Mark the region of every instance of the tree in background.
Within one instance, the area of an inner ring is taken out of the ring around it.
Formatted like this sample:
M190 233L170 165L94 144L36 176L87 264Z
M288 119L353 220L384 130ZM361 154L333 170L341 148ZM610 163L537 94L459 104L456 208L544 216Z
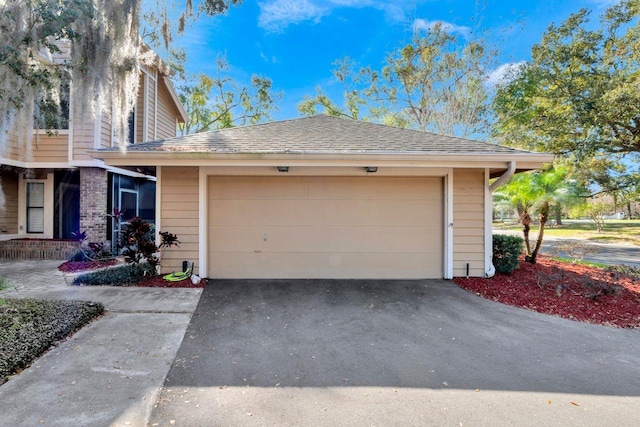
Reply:
M493 104L497 118L493 133L497 140L504 144L555 153L567 159L572 168L572 177L597 186L594 191L610 193L617 190L638 187L640 175L632 165L640 160L640 48L640 3L636 0L623 0L606 10L601 18L599 27L593 30L589 23L590 11L583 9L572 15L560 25L551 25L544 34L541 41L532 49L532 61L519 69L514 79L499 88Z
M240 84L229 75L230 67L225 58L217 58L217 77L212 77L202 74L184 79L182 84L177 85L179 97L188 115L188 121L179 127L182 135L242 125L254 124L272 119L270 113L278 107L274 103L282 98L282 93L271 93L272 81L268 78L252 74L250 86L244 86Z
M339 106L327 97L320 87L314 97L306 96L298 107L301 114L315 114L319 107L330 114L363 119L362 109L366 107L368 111L366 118L388 124L442 134L466 137L486 130L488 121L488 97L483 84L487 78L493 56L482 41L465 41L455 34L447 32L439 23L423 33L417 32L411 43L389 54L385 64L379 71L369 67L356 68L348 58L338 62L333 76L344 86L344 107Z
M518 174L500 188L497 192L500 196L509 200L513 206L517 208L523 228L526 253L525 260L534 264L543 241L544 230L551 214L555 211L560 211L563 206L570 206L576 203L586 190L574 180L568 179L568 171L567 167L553 166L548 169ZM531 217L534 212L538 214L539 229L535 244L532 250L529 236L531 225L533 221Z
M34 104L37 99L59 100L60 86L68 74L73 82L73 97L86 113L97 114L104 110L111 114L114 130L120 142L126 141L128 117L137 96L138 75L141 64L158 64L158 57L143 46L141 36L142 0L5 0L0 5L0 145L0 152L4 147L8 134L13 131L23 136L20 143L30 144L34 120ZM168 49L174 32L183 30L188 20L197 18L200 13L214 15L225 12L230 5L238 4L241 0L201 0L197 2L187 1L181 16L173 23L169 18L165 0L156 0L150 3L150 12L144 16L150 20L150 43L160 42ZM62 63L50 60L60 51L58 41L71 40L70 59Z

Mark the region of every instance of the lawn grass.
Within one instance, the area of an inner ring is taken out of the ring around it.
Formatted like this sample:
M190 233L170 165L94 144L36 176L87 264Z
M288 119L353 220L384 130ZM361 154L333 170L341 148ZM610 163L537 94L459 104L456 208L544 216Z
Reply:
M610 267L610 264L580 260L576 260L572 258L568 257L563 257L553 256L550 258L558 262L565 263L579 265L603 269Z
M64 339L104 312L103 304L89 302L24 299L8 299L0 299L0 384L4 383L13 375L28 366L38 357L58 342Z
M640 246L640 220L605 220L605 224L602 232L598 233L593 223L585 220L564 220L562 225L558 226L548 224L545 228L545 235L563 238L583 239L595 242L608 243L623 243L632 244ZM493 223L494 230L506 230L521 231L522 227L520 224L508 223ZM531 233L533 236L537 235L537 224L532 225Z

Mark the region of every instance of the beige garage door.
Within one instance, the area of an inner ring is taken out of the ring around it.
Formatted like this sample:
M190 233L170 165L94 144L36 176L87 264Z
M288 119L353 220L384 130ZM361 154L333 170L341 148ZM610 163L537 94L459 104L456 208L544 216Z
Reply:
M443 278L443 178L328 177L208 177L208 204L208 278Z

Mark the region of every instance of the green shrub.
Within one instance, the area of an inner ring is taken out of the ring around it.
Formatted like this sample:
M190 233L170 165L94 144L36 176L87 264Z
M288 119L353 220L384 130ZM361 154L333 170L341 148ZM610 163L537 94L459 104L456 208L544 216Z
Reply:
M97 286L102 285L119 286L137 283L146 275L152 275L155 273L154 268L148 265L139 264L120 266L83 274L74 279L73 285Z
M9 376L28 366L39 356L57 342L65 338L104 312L104 305L97 303L73 301L35 300L31 299L4 299L0 305L0 385L8 380Z
M522 254L524 246L524 241L520 236L500 235L493 235L493 264L498 273L508 274L514 271L519 266L519 256Z

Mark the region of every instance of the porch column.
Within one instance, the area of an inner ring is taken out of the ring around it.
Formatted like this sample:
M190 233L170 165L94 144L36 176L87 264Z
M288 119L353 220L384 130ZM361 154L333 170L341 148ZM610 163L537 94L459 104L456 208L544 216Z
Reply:
M80 168L80 231L86 232L88 241L100 241L107 240L107 217L108 175L106 170L99 168Z

